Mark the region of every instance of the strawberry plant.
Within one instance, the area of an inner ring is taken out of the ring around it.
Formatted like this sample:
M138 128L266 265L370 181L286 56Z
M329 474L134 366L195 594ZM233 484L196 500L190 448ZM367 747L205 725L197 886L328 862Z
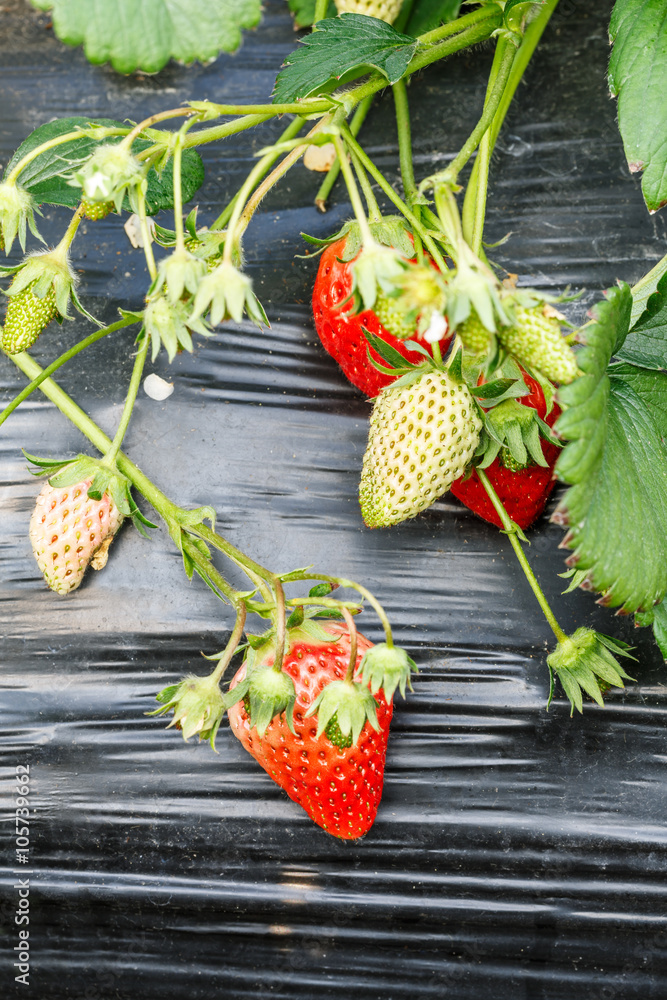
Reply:
M251 322L261 331L270 321L245 266L244 240L263 199L309 151L326 148L327 174L313 198L323 212L336 180L344 182L353 218L326 240L306 236L310 256L321 255L313 292L314 325L323 344L353 383L374 400L359 488L360 514L368 528L388 528L418 516L448 491L505 534L553 633L556 645L545 657L553 694L558 681L573 711L627 681L628 644L583 626L566 635L530 566L525 532L542 512L556 480L564 486L551 520L563 527L568 583L596 594L600 603L651 629L667 658L667 448L667 257L632 289L620 277L579 329L566 321L569 293L547 296L499 269L484 236L492 153L522 77L557 6L557 0L480 0L465 7L451 0L328 4L290 3L299 26L313 25L277 71L272 100L254 104L193 101L135 122L87 117L57 119L37 127L12 155L0 184L0 238L8 256L20 246L24 256L1 268L7 301L1 348L30 381L0 415L0 424L38 389L78 428L101 455L26 457L48 481L38 496L29 531L37 563L50 589L62 596L77 590L88 566L101 570L124 519L148 536L156 527L136 501L148 504L165 527L190 579L196 575L236 613L231 635L209 676L189 676L159 692L157 715L172 714L171 726L212 743L226 714L233 732L267 772L325 831L347 840L365 835L374 820L381 797L387 741L396 688L405 697L415 663L394 641L387 613L363 584L313 568L277 571L263 566L216 529L216 513L209 504L191 509L176 504L122 451L147 359L193 351L200 338L224 337L230 323ZM100 25L82 0L32 0L52 13L59 35L121 71L157 71L171 57L187 62L232 50L260 15L254 0L222 4L187 1L154 4L161 31L141 32L139 4L117 32L107 27L126 5L114 0ZM631 170L643 170L642 187L651 212L667 204L667 120L662 96L667 88L667 11L664 0L617 0L611 22L610 89L619 101L619 123ZM494 48L485 100L464 142L439 169L417 177L407 83L419 86L420 71L483 42ZM83 218L94 224L112 214L135 223L145 260L145 300L127 302L114 323L101 327L80 300L69 254ZM110 438L52 378L60 368L107 335L120 338L134 365L116 432ZM286 122L280 139L262 150L236 193L213 219L185 209L205 180L200 150L279 117ZM363 123L375 99L394 102L402 184L400 195L363 146ZM27 351L38 338L47 346L51 323L70 320L72 307L98 328L42 368ZM72 210L57 247L25 251L29 240L39 240L40 205ZM366 605L378 615L386 641L375 646L358 633L354 618ZM243 659L226 691L220 685L238 653ZM377 196L392 206L384 215Z

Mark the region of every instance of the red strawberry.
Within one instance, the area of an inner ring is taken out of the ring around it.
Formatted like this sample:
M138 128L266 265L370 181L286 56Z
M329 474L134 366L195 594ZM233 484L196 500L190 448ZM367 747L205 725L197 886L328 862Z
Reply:
M485 471L511 519L523 529L528 528L542 512L555 483L553 468L560 452L557 446L543 440L542 446L544 457L549 467L531 465L516 472L506 467L499 456ZM468 479L461 478L451 486L451 492L475 513L499 527L503 527L500 519L475 471ZM539 417L551 427L561 413L556 405L546 417L546 403L542 386L534 379L523 371L523 376L530 393L517 401L535 409Z
M406 348L405 344L386 329L373 311L369 310L353 315L349 314L352 307L351 301L341 308L341 304L351 293L353 281L351 267L353 260L346 262L341 261L346 243L346 236L326 248L322 254L313 292L312 304L316 330L325 349L335 359L350 382L370 397L374 397L395 379L378 371L368 359L366 341L362 331L362 327L384 340L412 362L417 363L422 359L419 354Z
M377 694L377 717L380 728L379 733L367 722L356 745L347 746L330 722L327 731L317 738L317 716L305 718L305 713L325 686L331 682L345 677L350 656L350 637L344 625L326 622L323 629L332 635L332 642L317 641L307 636L292 641L282 668L293 679L296 694L293 719L295 732L291 733L284 713L273 718L262 737L249 726L249 718L242 700L227 710L231 728L243 745L275 781L325 831L342 839L356 839L364 835L373 824L382 793L388 733L393 710L393 699L386 703L381 690ZM374 645L358 633L357 668L361 662L364 653ZM245 663L231 681L230 690L245 679ZM264 663L272 663L271 656Z

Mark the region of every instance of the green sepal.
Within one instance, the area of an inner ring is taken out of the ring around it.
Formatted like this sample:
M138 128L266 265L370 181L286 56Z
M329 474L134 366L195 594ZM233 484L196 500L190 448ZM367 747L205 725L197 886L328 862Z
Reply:
M284 713L290 731L294 734L293 712L296 699L295 687L291 677L282 670L276 670L272 665L255 668L249 675L246 696L250 727L255 729L262 738L273 718Z
M583 692L587 694L602 707L603 703L600 681L606 687L624 688L623 680L634 680L624 670L614 657L619 655L634 659L629 651L632 647L620 641L582 626L571 636L562 641L547 658L549 669L555 672L571 705L571 716L576 709L581 713L583 709Z
M176 727L181 730L185 741L197 733L201 739L210 742L211 747L215 751L215 739L225 711L223 696L218 683L211 675L204 677L189 675L177 684L167 686L155 696L160 705L159 709L144 714L151 716L160 716L173 709L174 717L167 728Z
M351 737L351 745L355 745L367 721L379 733L380 728L377 718L377 704L369 688L360 683L338 680L326 685L306 712L305 718L317 714L318 720L317 738L319 738L334 718L343 737Z
M564 595L574 591L576 589L582 584L588 575L586 570L579 570L572 568L562 573L559 573L558 576L564 579L571 579L567 589L560 593Z
M370 687L371 692L374 696L382 687L385 699L389 704L398 685L402 697L406 698L406 685L412 692L411 671L417 672L418 668L406 651L399 647L389 646L385 643L380 643L367 650L363 658L360 669L363 683Z
M405 219L401 216L387 216L378 221L369 223L371 233L376 242L383 246L394 248L408 258L412 258L415 252L414 247L408 235L411 231ZM349 262L355 258L361 249L362 245L362 238L359 223L355 220L350 220L337 232L330 237L323 239L301 233L302 238L310 244L318 247L320 251L346 237L346 244L344 250L339 259L343 262Z
M338 585L327 581L314 585L309 591L309 597L326 597L336 589L337 589Z

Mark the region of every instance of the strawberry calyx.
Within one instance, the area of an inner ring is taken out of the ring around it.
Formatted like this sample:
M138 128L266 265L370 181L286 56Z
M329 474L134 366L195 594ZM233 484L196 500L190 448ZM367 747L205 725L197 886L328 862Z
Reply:
M215 739L225 712L224 699L217 680L213 675L202 677L189 675L178 683L166 687L156 695L156 700L161 703L159 708L145 714L149 716L159 716L173 710L174 716L167 728L175 727L181 730L185 741L198 733L201 740L209 741L211 746L215 751Z
M483 443L482 461L477 464L483 469L488 468L499 454L502 462L507 468L518 471L532 465L548 467L548 463L544 456L540 439L540 435L554 445L556 442L549 426L542 420L534 409L523 405L515 399L504 399L486 414L485 425L486 434Z
M271 665L264 665L247 672L245 679L241 681L224 696L224 709L227 710L242 700L250 721L250 727L256 729L260 737L264 735L273 718L284 713L290 731L294 733L293 713L296 696L294 684L289 675Z
M375 242L379 245L397 250L406 259L412 258L414 254L411 231L405 219L401 216L385 216L377 221L369 221L369 228ZM342 263L352 262L362 249L363 241L359 224L356 220L350 220L337 232L331 236L323 239L302 233L303 240L318 248L314 253L320 253L329 246L345 238L345 244L338 258Z
M72 186L82 188L84 199L94 203L102 203L113 202L116 210L120 215L126 195L134 212L139 208L136 194L137 188L141 186L145 192L147 184L146 175L149 164L140 162L124 142L99 145L88 159L79 169L74 171L68 183Z
M379 643L367 650L361 664L361 676L364 684L368 685L372 694L376 695L381 688L387 703L391 700L397 687L404 699L406 695L406 685L412 692L411 675L412 671L417 672L417 665L404 649L383 643Z
M318 719L317 739L325 732L332 742L341 747L348 747L356 744L367 720L376 732L381 732L377 717L377 703L368 687L360 682L345 679L333 681L326 685L305 713L306 719L316 714Z
M43 241L41 236L38 232L34 216L36 212L41 215L39 208L31 194L26 189L11 181L0 182L0 243L8 255L17 235L22 249L25 250L26 236L27 227L35 237Z
M131 493L131 485L129 480L121 474L114 464L108 465L103 461L81 454L73 460L40 458L23 451L24 455L37 469L32 473L37 477L48 472L48 481L50 486L57 489L68 487L84 481L91 481L86 494L93 500L100 500L107 495L115 505L123 518L130 517L142 536L147 537L146 528L157 528L154 524L144 516L135 503Z
M554 674L558 677L571 706L571 715L575 708L582 714L583 708L583 693L587 694L599 705L603 707L602 690L611 687L624 688L624 679L632 680L615 657L620 656L635 659L630 652L632 647L621 641L585 627L580 627L570 636L559 642L557 648L546 657L552 682L547 709L552 701Z

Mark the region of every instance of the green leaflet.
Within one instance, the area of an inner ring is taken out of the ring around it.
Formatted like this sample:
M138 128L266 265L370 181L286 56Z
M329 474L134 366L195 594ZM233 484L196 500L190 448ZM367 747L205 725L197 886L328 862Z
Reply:
M51 11L55 33L65 43L76 46L83 45L87 59L95 64L110 62L116 71L127 74L139 69L152 73L158 72L172 58L184 63L213 61L221 52L234 52L241 43L241 29L253 28L260 20L260 0L30 0L36 8Z
M646 301L644 310L630 332L622 348L618 353L618 357L633 364L652 369L667 369L667 272L660 279L655 290Z
M305 37L301 46L285 59L285 68L278 74L273 97L274 103L286 103L324 91L331 82L338 85L343 77L355 70L376 69L386 77L389 83L394 83L404 75L418 45L415 39L399 33L388 23L363 15L347 13L321 22L317 30Z
M664 0L616 0L609 28L613 49L609 66L609 85L612 95L618 97L618 119L626 154L631 171L643 171L642 188L647 206L652 212L667 204L667 99L667 6Z
M17 182L31 193L38 203L76 207L81 199L81 187L69 185L67 179L94 151L99 144L119 142L122 136L97 140L83 136L40 154L21 171ZM29 135L15 152L6 167L4 177L29 152L49 140L92 124L109 128L127 127L127 123L106 119L93 119L76 117L56 120L40 126ZM149 214L173 207L173 164L170 160L159 176L154 168L148 171L147 181L146 206ZM184 203L191 199L204 181L204 166L196 150L184 150L182 157L182 190ZM133 144L133 152L140 152L152 144L146 140L136 140ZM125 210L130 210L126 199Z
M630 612L653 607L667 592L667 451L662 439L667 429L667 375L626 365L607 366L610 356L620 349L627 328L632 300L627 285L609 291L607 301L596 307L594 323L585 328L586 346L577 357L585 375L559 391L560 401L568 407L556 424L556 431L568 442L555 468L560 479L572 485L560 504L556 517L570 527L564 544L572 550L575 569L585 572L594 589L602 593L604 603Z

